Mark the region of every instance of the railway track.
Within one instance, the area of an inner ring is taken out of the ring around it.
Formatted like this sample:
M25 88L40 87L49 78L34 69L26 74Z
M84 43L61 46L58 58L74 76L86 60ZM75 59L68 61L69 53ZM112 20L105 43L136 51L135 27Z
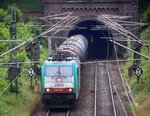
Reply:
M108 78L108 81L109 85L110 93L112 105L113 113L114 116L117 116L116 107L114 99L113 90L113 88L111 78L109 68L107 63L106 66Z
M110 74L108 70L107 64L105 63L96 63L95 66L95 93L94 102L95 100L94 105L94 116L100 116L98 115L105 116L116 116L116 109L114 99L113 93L113 89L110 78ZM98 109L100 110L97 110Z
M95 62L97 63L85 64L84 63L83 68L81 78L81 91L79 96L79 100L75 105L73 108L68 111L69 110L58 111L60 110L51 110L47 111L46 109L45 113L40 112L33 115L31 116L94 116L129 116L125 114L116 94L113 87L114 87L114 83L118 92L121 97L120 99L124 99L123 103L124 104L128 107L128 104L126 99L123 98L125 97L120 95L122 94L120 93L124 92L121 82L119 79L120 78L119 75L117 66L115 63L99 62ZM112 84L111 81L115 82Z
M47 111L46 116L69 116L70 112L69 108L68 110L62 110L64 111L60 110L62 111L58 110L48 110L48 113Z
M109 74L110 80L111 83L113 87L114 99L114 103L116 107L116 115L119 116L117 115L121 116L119 115L124 116L130 116L131 114L130 110L128 109L129 103L126 102L127 98L127 95L124 93L126 93L122 84L121 79L122 78L117 78L115 77L119 77L120 74L118 73L120 72L116 73L116 70L118 70L118 68L117 64L111 64L113 63L108 64L107 62L107 69Z

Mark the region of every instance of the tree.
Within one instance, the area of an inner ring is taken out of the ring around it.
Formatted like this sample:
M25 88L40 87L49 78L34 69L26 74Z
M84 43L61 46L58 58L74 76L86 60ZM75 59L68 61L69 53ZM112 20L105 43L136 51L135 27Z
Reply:
M150 23L150 7L148 7L148 8L144 13L144 17L143 15L142 21L145 23Z
M14 5L10 5L7 10L8 14L11 14L12 10L15 10L16 12L16 21L18 22L22 21L22 17L23 15L21 11L22 10L19 10L16 4L12 4Z
M0 22L3 22L8 23L9 22L11 17L8 13L8 12L2 9L0 9Z

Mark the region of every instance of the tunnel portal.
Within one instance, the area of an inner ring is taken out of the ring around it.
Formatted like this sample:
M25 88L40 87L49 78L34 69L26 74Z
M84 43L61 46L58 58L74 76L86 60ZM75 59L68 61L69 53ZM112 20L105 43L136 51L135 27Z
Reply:
M112 37L111 31L105 28L101 28L105 26L104 25L97 21L91 20L86 20L88 21L84 21L77 24L76 27L69 32L68 37L78 34L80 34L84 36L88 39L88 46L87 59L89 60L93 60L98 59L103 60L110 59L112 57L113 53L113 43L110 42L109 37Z

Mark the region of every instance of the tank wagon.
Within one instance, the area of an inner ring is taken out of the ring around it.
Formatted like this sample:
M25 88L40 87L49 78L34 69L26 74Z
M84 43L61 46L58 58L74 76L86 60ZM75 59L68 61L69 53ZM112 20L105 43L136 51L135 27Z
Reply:
M80 90L80 61L84 60L86 52L88 45L87 39L84 36L80 35L75 35L70 37L65 41L64 41L52 56L49 57L44 63L42 67L41 87L41 102L50 107L55 108L71 107L75 102L78 98Z

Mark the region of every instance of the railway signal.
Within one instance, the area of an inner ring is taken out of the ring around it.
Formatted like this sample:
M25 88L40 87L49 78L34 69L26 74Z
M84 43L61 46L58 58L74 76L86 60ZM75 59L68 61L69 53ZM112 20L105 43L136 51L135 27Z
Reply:
M26 48L25 49L27 53L27 55L31 61L38 61L40 58L40 52L39 41L35 41L35 40L31 42L26 46Z
M134 51L140 52L140 48L136 46L132 48ZM135 53L134 54L134 59L139 59L140 57L141 56Z
M132 49L135 51L140 53L141 51L141 45L137 43L135 43L134 47ZM140 60L134 60L133 63L134 70L133 68L134 72L135 71L137 67L138 69L140 62ZM134 57L133 55L134 59L140 59L142 57L138 54L134 53Z

